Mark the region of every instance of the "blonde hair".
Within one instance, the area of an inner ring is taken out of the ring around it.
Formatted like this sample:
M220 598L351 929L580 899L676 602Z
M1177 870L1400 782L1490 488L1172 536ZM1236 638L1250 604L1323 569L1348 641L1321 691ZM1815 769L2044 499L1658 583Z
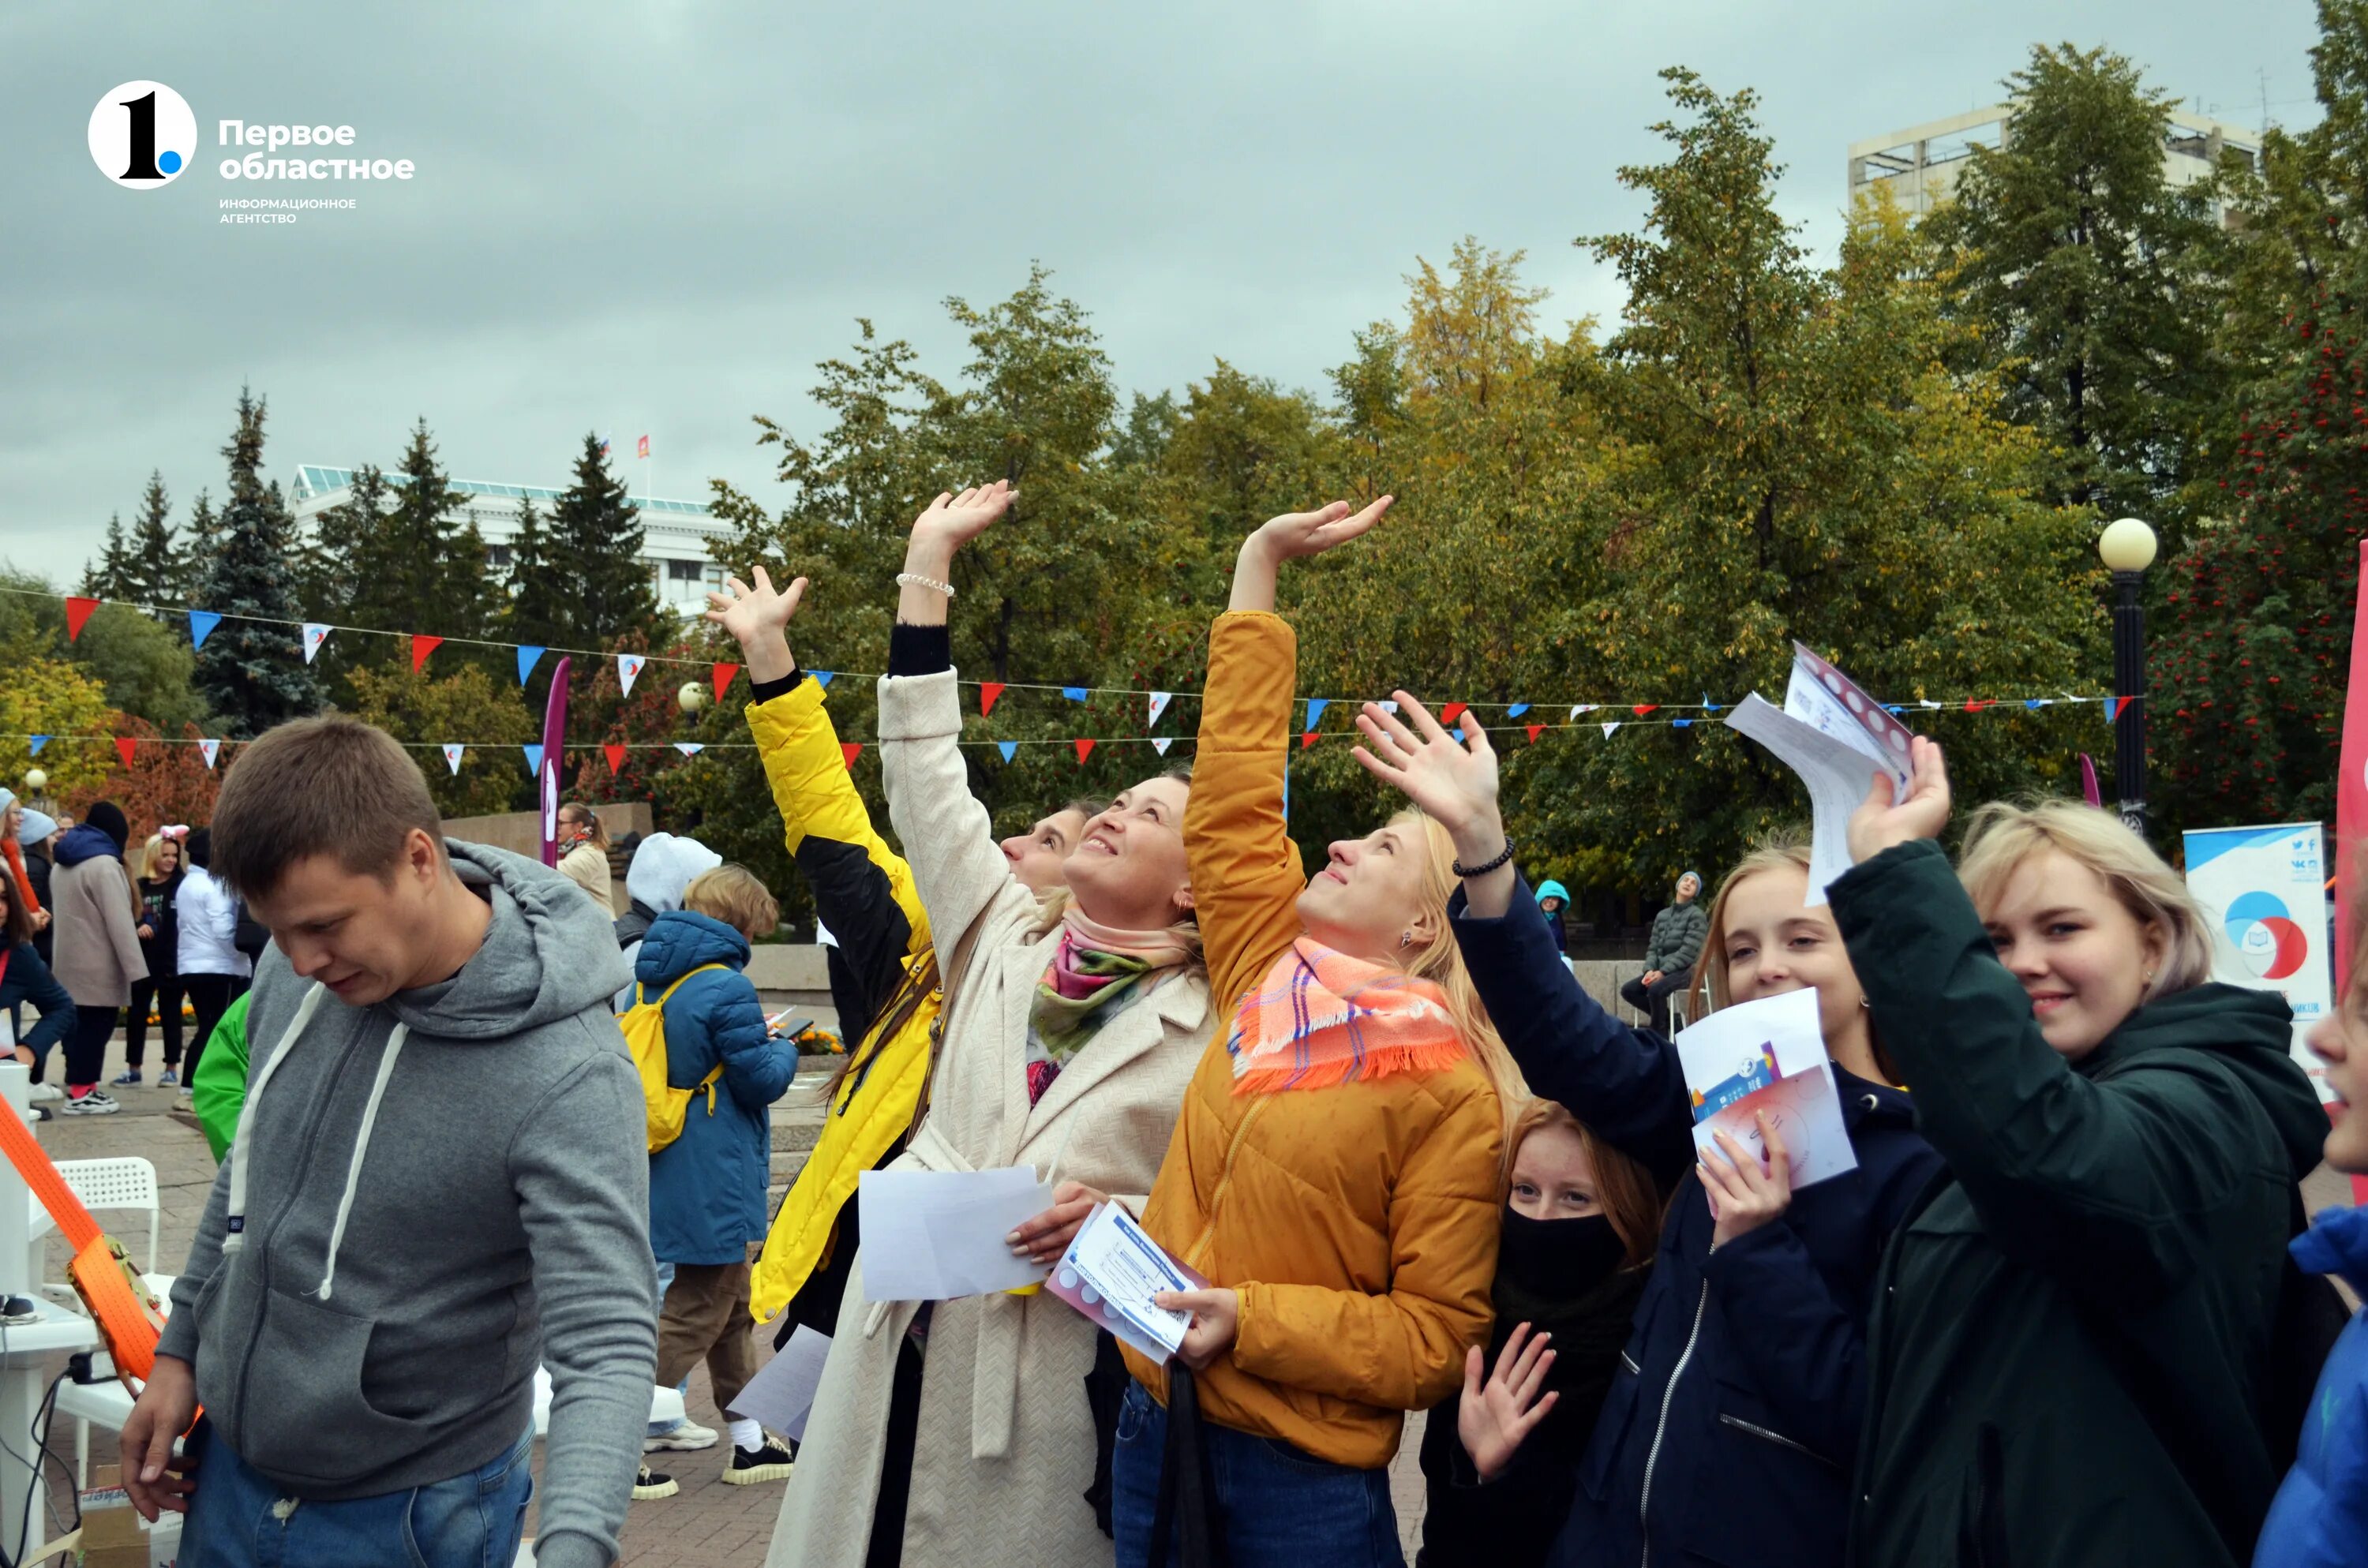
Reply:
M592 846L604 853L610 847L610 841L604 823L594 808L579 801L564 801L557 809L558 813L572 812L580 813Z
M1457 1033L1463 1038L1498 1096L1508 1131L1529 1095L1527 1085L1482 1002L1451 928L1447 913L1451 897L1463 881L1452 869L1457 859L1452 836L1442 825L1417 810L1405 809L1393 817L1388 826L1420 825L1429 853L1424 858L1422 887L1423 912L1433 916L1438 930L1434 939L1407 959L1405 971L1440 986Z
M170 842L180 852L182 866L187 866L186 846L179 840L166 841L160 834L150 835L143 846L139 877L154 881L159 874L157 862L166 843Z
M1958 877L1985 921L2011 877L2032 855L2053 850L2094 873L2140 926L2159 928L2165 938L2165 957L2141 993L2141 1004L2206 983L2211 977L2212 949L2208 919L2180 876L2112 812L2058 797L2022 802L1990 801L1973 813L1959 861Z
M1652 1260L1662 1223L1663 1205L1656 1182L1641 1163L1602 1140L1557 1101L1532 1097L1520 1107L1506 1140L1502 1178L1508 1196L1519 1150L1532 1133L1549 1127L1566 1129L1577 1137L1594 1178L1598 1199L1625 1247L1624 1263L1631 1267Z
M1734 891L1753 876L1770 871L1795 870L1805 879L1813 873L1808 835L1797 827L1781 829L1767 835L1725 874L1709 908L1704 942L1689 991L1689 1017L1696 1018L1734 1003L1727 986L1725 938L1727 906ZM1901 1077L1882 1041L1880 1030L1871 1017L1867 1023L1869 1045L1876 1065L1885 1081L1896 1085Z
M779 903L756 875L741 865L728 863L701 873L687 886L682 896L682 908L724 922L752 938L771 933L779 923Z

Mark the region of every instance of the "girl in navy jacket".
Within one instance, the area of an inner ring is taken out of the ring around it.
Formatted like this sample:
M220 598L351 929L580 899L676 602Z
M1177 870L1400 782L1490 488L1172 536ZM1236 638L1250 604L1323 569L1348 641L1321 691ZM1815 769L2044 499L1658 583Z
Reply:
M1729 873L1710 913L1710 935L1697 973L1718 1006L1813 987L1858 1168L1793 1193L1782 1164L1698 1162L1691 1100L1676 1049L1655 1032L1624 1027L1592 1000L1563 965L1531 897L1512 864L1497 806L1497 762L1483 729L1469 724L1461 746L1404 691L1395 696L1413 727L1370 703L1360 719L1359 760L1451 830L1466 878L1449 915L1475 986L1533 1091L1564 1104L1598 1137L1638 1160L1674 1193L1631 1341L1578 1468L1573 1507L1551 1561L1568 1565L1705 1562L1807 1568L1843 1562L1851 1472L1866 1397L1866 1324L1882 1247L1941 1163L1915 1131L1907 1096L1888 1083L1857 980L1828 911L1806 906L1808 855L1796 846L1760 849ZM1517 1390L1492 1389L1499 1403L1517 1403Z

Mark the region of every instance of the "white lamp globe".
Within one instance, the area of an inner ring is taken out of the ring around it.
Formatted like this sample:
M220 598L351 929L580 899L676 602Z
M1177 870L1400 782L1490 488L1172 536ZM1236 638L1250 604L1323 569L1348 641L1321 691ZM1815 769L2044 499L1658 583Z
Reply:
M2148 524L2135 517L2123 517L2108 525L2100 535L2098 544L2100 556L2108 567L2116 572L2143 572L2154 562L2157 549L2157 534Z
M705 689L697 681L684 683L677 692L677 700L680 708L686 714L697 714L708 704L708 697Z
M36 767L28 770L23 777L23 780L28 791L37 795L45 790L48 779L45 770Z

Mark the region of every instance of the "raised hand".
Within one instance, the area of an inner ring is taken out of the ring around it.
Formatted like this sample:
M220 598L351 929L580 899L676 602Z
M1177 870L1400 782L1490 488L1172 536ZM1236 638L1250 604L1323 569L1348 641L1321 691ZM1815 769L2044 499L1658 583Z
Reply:
M916 546L926 540L954 551L986 530L1008 507L1018 494L1007 480L985 486L967 488L957 494L940 494L916 520L911 532Z
M1850 819L1847 837L1853 862L1862 862L1888 848L1912 840L1938 838L1951 812L1951 791L1941 745L1926 738L1915 737L1911 749L1911 778L1906 798L1897 798L1889 774L1877 771L1866 799Z
M1369 744L1356 746L1352 755L1371 773L1400 792L1460 839L1476 830L1495 830L1502 846L1498 802L1498 760L1485 731L1474 719L1463 725L1464 737L1461 744L1417 700L1402 689L1392 694L1403 715L1412 717L1413 727L1376 703L1366 702L1355 722Z
M753 567L754 588L736 576L728 578L722 592L710 591L704 619L723 628L740 644L754 681L776 679L793 672L796 666L786 643L785 628L795 614L808 587L808 579L799 575L783 591L776 591L764 566Z
M1558 1392L1539 1393L1556 1356L1547 1346L1551 1336L1523 1323L1509 1336L1493 1370L1483 1381L1484 1351L1473 1346L1467 1353L1463 1391L1459 1403L1458 1434L1483 1482L1493 1481L1501 1473L1521 1444L1558 1401Z
M1246 539L1238 554L1229 608L1234 611L1272 611L1279 565L1286 559L1318 554L1362 535L1379 522L1394 500L1386 494L1352 516L1349 503L1340 500L1314 511L1281 515L1268 521Z

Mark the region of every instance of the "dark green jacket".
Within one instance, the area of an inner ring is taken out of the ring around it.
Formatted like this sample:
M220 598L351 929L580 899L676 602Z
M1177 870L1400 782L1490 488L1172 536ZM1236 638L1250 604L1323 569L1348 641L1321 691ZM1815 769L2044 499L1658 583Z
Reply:
M1645 968L1673 974L1691 970L1699 959L1708 933L1707 915L1698 897L1689 903L1669 905L1657 912L1651 925L1645 959Z
M2290 1010L2277 995L2209 983L2145 1005L2077 1065L2048 1047L1939 846L1922 842L1888 850L1832 884L1831 903L1881 1035L1913 1095L1920 1129L1949 1166L1885 1255L1871 1334L1872 1388L1860 1459L1851 1558L1867 1568L2090 1568L2100 1564L2223 1568L2246 1562L2277 1479L2257 1420L2297 1179L2316 1165L2327 1119L2290 1051Z

